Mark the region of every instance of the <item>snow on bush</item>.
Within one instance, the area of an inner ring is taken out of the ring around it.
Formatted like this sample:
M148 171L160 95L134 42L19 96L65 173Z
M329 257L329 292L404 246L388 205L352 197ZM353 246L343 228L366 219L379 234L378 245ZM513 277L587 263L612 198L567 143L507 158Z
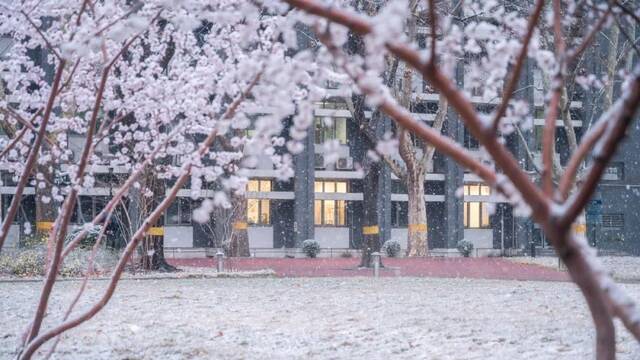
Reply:
M88 224L84 226L88 227L87 233L83 239L82 239L78 245L80 248L87 249L91 248L95 243L102 229L102 225L96 225ZM83 227L78 227L74 229L67 235L65 243L72 241L83 229Z
M310 258L315 258L320 252L320 247L319 243L315 240L309 239L302 242L302 250L305 255Z
M12 256L4 255L0 256L0 274L5 275L12 275L22 277L31 277L44 275L45 253L42 247L31 249L27 249L20 251Z
M472 242L462 239L464 240L460 240L457 244L457 250L465 257L469 257L474 247Z
M390 257L397 257L399 256L401 251L401 247L400 243L396 240L392 239L386 241L383 245L383 249L387 256Z
M35 277L45 275L46 251L46 247L39 244L38 246L23 248L11 253L3 253L0 257L0 276ZM62 277L79 277L85 275L91 254L91 250L87 250L83 248L78 248L67 256L59 272ZM110 271L115 265L119 255L114 251L102 248L96 251L91 272L100 274Z

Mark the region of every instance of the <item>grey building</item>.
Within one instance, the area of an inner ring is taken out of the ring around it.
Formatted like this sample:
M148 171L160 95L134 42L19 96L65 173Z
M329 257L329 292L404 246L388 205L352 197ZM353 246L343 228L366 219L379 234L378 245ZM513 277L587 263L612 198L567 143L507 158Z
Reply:
M327 98L314 107L315 124L310 128L303 152L295 156L295 177L289 181L280 183L268 156L260 159L258 168L251 170L247 196L247 227L251 249L257 256L280 255L288 249L297 249L305 239L316 239L324 249L334 249L336 255L342 251L359 249L362 239L363 198L366 194L358 165L367 156L364 135L353 120L345 99L329 88ZM511 205L499 202L490 189L475 175L464 170L451 160L436 152L433 164L426 177L424 199L427 211L428 244L433 254L455 254L456 243L463 238L472 241L479 255L513 253L529 248L531 242L541 249L549 246L539 228L528 219L515 217ZM634 124L625 142L608 169L596 195L587 210L588 238L597 248L639 254L640 248L636 234L640 231L640 222L634 221L640 207L640 169L637 165L640 142L638 125ZM186 189L178 193L178 199L168 210L161 224L165 247L170 251L192 254L208 247L219 247L225 239L222 232L194 222L190 214L200 203L190 199L191 192ZM518 96L528 102L534 124L520 137L515 133L505 136L507 146L534 179L537 175L534 170L540 154L540 139L544 122L543 96L540 76L530 63L520 80ZM402 182L386 170L377 191L381 240L397 239L405 249L408 228L407 211L407 193ZM81 224L95 216L104 206L119 176L126 176L126 171L118 168L103 168L97 178L97 187L81 195L73 222ZM596 92L576 90L571 103L572 124L578 137L602 111L602 100ZM432 123L438 104L438 98L421 79L416 76L411 110L417 119ZM35 192L33 187L26 189L19 214L11 231L7 246L17 246L26 236L24 223L35 223ZM482 152L477 141L470 135L454 111L449 110L443 132L481 158ZM480 111L490 112L501 100L481 98L479 91L466 85L465 67L462 62L457 68L456 81L471 94L471 99ZM0 206L4 218L13 194L16 180L6 169L1 169ZM340 157L335 164L325 164L322 144L327 140L338 140ZM557 120L557 141L560 161L566 163L568 158L567 137L562 121ZM590 56L593 60L586 65L593 71L601 71L596 60L609 50L603 45ZM71 146L81 146L82 139L70 135ZM218 228L230 225L214 221L211 227ZM119 233L115 225L112 233Z

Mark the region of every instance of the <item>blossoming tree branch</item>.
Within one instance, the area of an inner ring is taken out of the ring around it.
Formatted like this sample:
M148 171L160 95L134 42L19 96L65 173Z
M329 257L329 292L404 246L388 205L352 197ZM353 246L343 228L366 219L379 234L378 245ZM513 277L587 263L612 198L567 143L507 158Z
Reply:
M510 48L506 57L511 71L505 78L505 87L498 110L490 117L480 115L465 92L457 87L451 76L451 54L468 42L479 40L456 24L451 15L445 18L439 16L435 0L428 1L426 5L430 23L430 42L427 51L420 51L414 45L403 40L403 4L388 4L391 9L373 18L368 18L348 9L311 0L286 0L288 4L313 16L311 22L337 64L351 77L357 90L368 95L373 106L379 107L400 125L408 129L480 177L540 225L585 297L593 318L596 332L596 353L598 359L613 359L615 355L615 331L613 319L617 317L640 342L640 314L635 304L607 274L583 236L572 233L572 225L583 211L605 169L635 116L640 105L640 67L636 66L625 77L619 98L584 136L584 140L572 156L569 169L560 180L561 187L555 187L551 172L555 125L566 69L590 45L596 35L614 16L629 17L631 22L637 22L637 15L625 13L623 5L617 2L594 6L588 12L595 20L577 44L568 45L563 32L563 17L572 15L579 4L555 0L548 4L542 0L537 1L527 15L527 22L512 21L509 25L523 40ZM390 53L411 67L442 95L486 151L495 164L495 170L479 161L460 145L426 125L414 119L408 110L398 105L366 60L349 58L339 49L345 41L335 27L344 27L367 37L370 57ZM551 64L546 70L553 82L552 93L547 97L543 151L542 187L536 185L501 141L499 129L514 93L516 83L527 57L535 57L534 41L545 10L552 29L555 50ZM568 190L575 181L577 165L591 152L593 161L574 192L568 197ZM498 5L489 1L485 8ZM488 40L499 42L499 37ZM446 33L437 33L446 28Z
M496 1L445 2L391 1L378 11L367 13L355 2L326 3L317 0L217 1L59 1L28 0L0 6L0 33L12 39L12 49L0 58L0 121L7 138L0 146L0 166L12 170L16 190L0 229L0 252L29 185L36 188L39 223L52 225L34 229L47 238L47 272L31 322L26 324L19 358L28 360L54 339L47 353L51 355L64 332L89 320L109 302L128 262L149 232L185 186L194 199L202 199L202 206L194 211L194 220L206 222L215 207L232 207L230 199L245 192L248 170L256 167L258 155L269 155L280 180L292 178L292 155L301 152L308 128L313 124L313 103L324 99L326 83L340 81L345 92L364 95L368 107L381 110L404 130L479 176L522 216L529 216L540 225L584 296L594 320L597 359L615 358L615 317L640 341L640 315L636 305L606 273L581 233L572 230L584 223L584 209L640 106L640 66L616 75L623 80L619 95L584 134L562 174L554 168L556 120L567 102L566 83L578 83L586 87L598 86L593 74L573 76L577 61L613 22L637 24L640 17L623 2L536 1L515 10ZM134 193L151 198L154 192L141 177L147 173L167 184L161 200L155 202L133 230L99 300L78 312L74 307L81 299L90 271L60 322L42 327L63 261L97 225L108 226L115 208ZM482 146L485 157L483 161L441 131L415 119L382 78L389 57L403 67L405 80L416 74L438 92L448 113L455 114ZM537 65L549 85L544 101L545 112L540 185L535 182L505 145L505 135L527 122L529 110L517 96L519 79L528 62ZM72 236L66 234L79 196L96 185L96 174L103 168L120 168L125 174L103 209ZM471 81L482 87L485 96L498 99L498 106L488 114L476 109L468 92L455 79L462 61L469 62ZM420 15L429 37L421 50L414 39L416 18L407 32L407 19ZM381 158L397 151L400 140L388 133L376 148ZM317 47L299 47L300 25L314 30ZM364 50L355 54L345 51L345 44L353 33L364 39ZM588 26L574 26L577 18L588 19ZM209 184L215 184L213 196L206 195Z

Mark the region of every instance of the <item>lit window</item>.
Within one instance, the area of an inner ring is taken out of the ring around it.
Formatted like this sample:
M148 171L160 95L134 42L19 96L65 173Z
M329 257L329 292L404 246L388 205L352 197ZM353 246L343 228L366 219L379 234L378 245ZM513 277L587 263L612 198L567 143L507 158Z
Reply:
M266 225L270 224L270 199L265 199L247 198L247 221L249 224L262 225ZM247 187L247 192L270 192L272 187L271 180L249 180Z
M314 221L315 225L324 226L346 226L346 200L322 200L315 200L314 205ZM347 183L342 181L316 181L314 184L314 190L318 193L347 193Z
M478 201L465 201L464 204L463 214L464 220L464 227L472 229L489 228L490 226L490 217L487 203ZM464 186L464 196L488 196L491 194L491 190L489 186L480 184L469 184Z

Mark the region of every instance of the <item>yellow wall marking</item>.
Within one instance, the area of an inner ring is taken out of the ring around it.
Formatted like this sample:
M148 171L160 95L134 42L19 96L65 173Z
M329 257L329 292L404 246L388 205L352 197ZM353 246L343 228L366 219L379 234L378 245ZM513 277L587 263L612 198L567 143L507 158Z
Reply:
M233 229L236 230L246 230L248 226L249 225L245 222L235 222L233 225Z
M53 229L54 223L55 222L51 222L43 221L41 222L36 222L36 229L42 231L47 231Z
M585 234L587 230L587 225L585 224L574 224L572 228L574 233L579 234Z
M163 236L164 234L164 228L162 227L152 227L147 231L147 235L156 236Z
M376 225L372 225L370 226L365 226L362 228L363 234L364 235L374 235L379 233L379 227Z

